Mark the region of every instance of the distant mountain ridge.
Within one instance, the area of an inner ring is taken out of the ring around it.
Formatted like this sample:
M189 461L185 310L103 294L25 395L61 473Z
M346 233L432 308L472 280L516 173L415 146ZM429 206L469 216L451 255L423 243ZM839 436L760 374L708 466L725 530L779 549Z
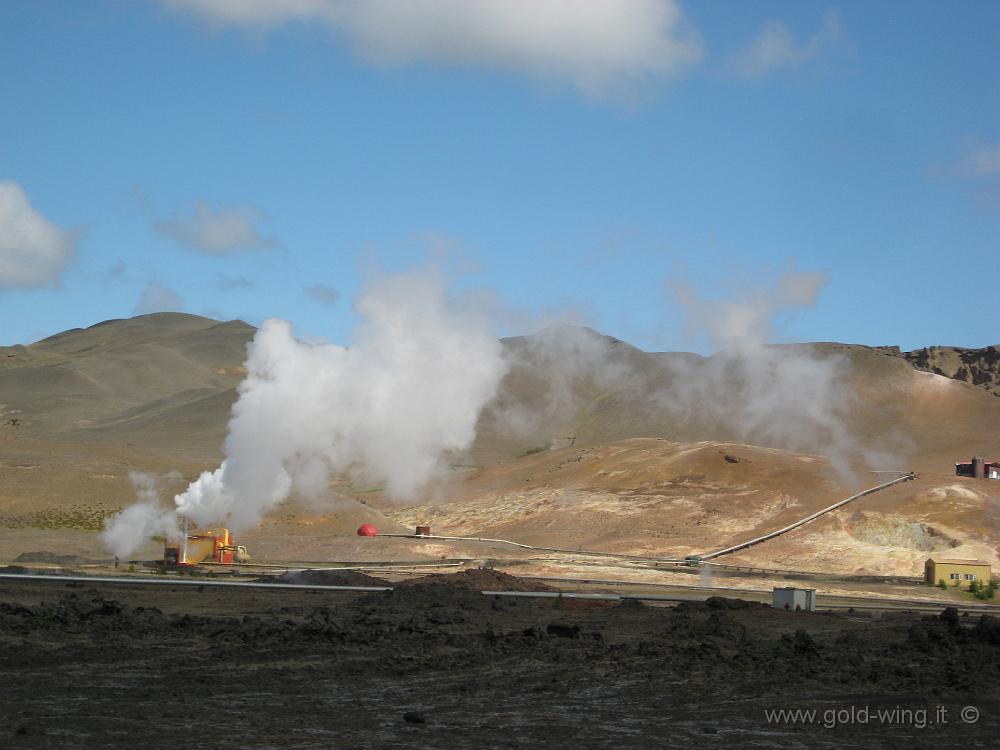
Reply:
M184 442L197 449L208 448L213 454L220 447L236 387L243 378L246 347L256 330L242 321L221 322L184 313L160 313L98 323L88 328L68 330L27 346L0 347L0 414L8 414L3 422L25 436L66 439L140 440L154 444ZM193 412L196 418L183 418L185 411Z
M243 378L246 348L257 329L242 321L223 322L185 313L160 313L102 322L85 329L71 329L27 346L0 347L0 440L27 438L131 443L216 461L220 452L237 386ZM735 440L742 437L711 420L680 424L650 406L681 377L695 377L713 358L682 352L648 352L587 328L564 326L502 340L513 364L493 402L483 411L468 460L481 466L569 442L592 445L619 439L662 436L680 440ZM865 399L854 427L874 444L880 440L878 428L885 421L904 420L893 388L909 383L914 368L969 383L1000 396L1000 346L977 349L934 347L903 353L897 348L834 344L795 344L822 357L844 357ZM509 430L509 422L525 417L527 426L519 432ZM930 423L920 420L911 426L922 434Z

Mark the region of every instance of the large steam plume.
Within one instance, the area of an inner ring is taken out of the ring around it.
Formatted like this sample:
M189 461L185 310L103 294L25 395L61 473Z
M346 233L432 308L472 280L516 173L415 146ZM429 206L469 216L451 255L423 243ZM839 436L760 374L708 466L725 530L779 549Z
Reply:
M501 346L483 318L447 295L444 281L434 273L417 272L375 282L356 304L364 320L350 349L333 344L310 345L294 339L289 323L278 320L265 321L249 347L246 380L241 384L224 447L226 457L219 469L202 475L175 499L178 511L199 524L225 522L236 530L255 526L267 512L294 492L307 498L327 494L330 475L349 473L385 483L387 494L399 498L410 496L438 472L443 453L468 448L475 436L475 424L481 408L492 398L506 369Z
M749 286L714 300L702 297L680 280L670 284L674 300L682 310L686 328L717 352L709 357L683 353L647 354L623 342L577 325L551 323L532 335L507 341L508 356L512 364L510 388L486 408L486 427L500 437L507 435L531 448L567 444L562 438L590 441L645 436L665 437L684 442L695 440L733 441L828 456L843 478L849 478L852 460L866 452L850 427L854 402L849 360L828 346L777 344L784 321L815 305L827 278L821 273L789 272L769 285ZM512 399L509 391L522 393L525 400Z
M362 319L351 348L330 344L307 344L294 338L289 323L274 319L264 322L248 348L247 372L232 412L222 463L215 471L205 472L175 499L176 510L164 512L156 503L155 488L147 483L139 487L140 502L108 520L103 541L121 555L130 553L150 534L176 530L176 514L183 514L199 525L224 524L237 531L256 526L267 512L294 493L305 498L320 499L328 494L331 476L347 475L384 483L388 496L407 498L435 476L447 451L462 451L473 442L478 412L494 395L507 367L500 344L483 316L472 306L449 295L442 277L433 272L420 271L381 279L370 285L356 305Z

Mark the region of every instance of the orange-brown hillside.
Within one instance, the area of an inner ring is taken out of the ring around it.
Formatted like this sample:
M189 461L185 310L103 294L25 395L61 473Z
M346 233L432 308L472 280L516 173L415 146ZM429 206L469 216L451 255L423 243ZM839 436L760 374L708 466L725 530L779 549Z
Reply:
M878 480L867 468L917 470L919 480L866 499L784 537L739 555L743 560L819 569L909 571L929 550L996 560L998 485L953 477L953 463L977 453L1000 456L1000 400L978 384L919 370L896 352L841 344L796 345L816 358L839 360L850 399L841 406L852 450L834 471L821 435L806 445L788 445L777 435L693 407L681 418L661 406L674 390L718 362L686 353L649 353L584 328L504 340L513 364L497 396L480 417L477 441L465 455L450 456L454 474L402 508L381 498L378 488L337 480L330 493L338 502L320 509L292 501L248 536L269 557L316 559L366 554L448 556L450 549L362 542L351 536L358 523L371 521L385 529L402 529L421 521L445 533L497 535L540 545L673 554L701 552L770 530ZM0 348L0 551L61 544L96 552L100 519L133 499L129 470L179 474L162 482L166 497L219 461L229 410L243 374L243 356L254 331L250 325L172 313L142 316L62 333L31 345Z

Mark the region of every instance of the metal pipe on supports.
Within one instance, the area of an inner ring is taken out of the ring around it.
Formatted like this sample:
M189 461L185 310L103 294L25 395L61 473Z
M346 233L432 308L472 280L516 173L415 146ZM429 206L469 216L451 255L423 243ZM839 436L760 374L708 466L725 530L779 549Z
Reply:
M486 543L503 544L534 551L581 555L586 556L595 556L683 564L689 561L682 558L672 557L661 557L653 555L639 555L579 549L555 548L535 546L504 539L476 537L385 533L379 533L377 537L384 537L410 539L421 541L428 540L479 542Z
M401 538L419 540L461 541L503 544L534 551L648 561L663 563L687 565L719 565L710 559L743 549L786 533L811 521L854 500L916 477L915 472L891 472L905 474L892 480L862 491L807 516L783 528L724 549L699 555L691 555L684 558L649 555L637 555L590 550L543 547L519 543L508 539L418 534L396 534L392 533L378 534L379 537Z
M913 480L916 476L915 472L910 472L906 475L862 491L811 514L787 526L777 530L720 550L701 555L699 559L706 560L744 549L776 537L793 530L827 513L843 506L857 499L905 481Z

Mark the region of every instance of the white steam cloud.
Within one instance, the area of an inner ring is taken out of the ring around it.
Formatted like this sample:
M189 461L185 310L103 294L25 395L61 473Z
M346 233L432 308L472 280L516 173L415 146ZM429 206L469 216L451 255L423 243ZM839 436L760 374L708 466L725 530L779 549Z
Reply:
M390 497L409 497L436 475L447 452L464 450L473 442L478 413L493 396L507 368L500 345L483 316L448 295L443 280L435 274L418 272L385 279L373 284L356 304L364 320L350 349L332 344L310 345L294 339L289 324L276 319L265 322L249 347L247 377L240 387L225 444L226 459L217 470L204 473L175 499L178 510L198 524L222 522L237 530L255 526L267 512L294 492L310 499L325 495L331 475L346 473L383 482Z
M707 333L720 351L707 359L671 359L667 363L674 375L671 387L658 394L660 403L672 417L683 423L699 423L708 433L720 432L757 445L824 453L840 471L847 471L847 460L861 452L848 427L853 394L847 376L847 361L833 354L821 354L814 346L772 345L775 321L782 316L814 305L827 280L824 275L815 273L790 273L781 278L773 288L751 291L738 299L710 302L700 298L684 285L675 285L675 293L692 326Z
M161 478L151 474L133 471L129 473L129 478L135 489L138 497L138 502L105 519L104 528L100 536L102 543L118 557L127 558L143 543L153 535L162 534L169 537L180 535L177 516L173 510L161 507L159 487L161 479L176 480L176 475L167 475Z
M850 361L833 347L773 343L786 319L815 305L827 281L824 274L795 272L784 275L768 288L753 288L719 299L704 299L684 284L673 284L673 291L691 332L707 337L716 353L709 357L677 352L649 354L616 339L576 325L549 325L531 336L508 339L505 343L512 367L499 398L489 404L479 429L489 436L479 448L478 460L495 461L512 452L640 437L663 437L683 442L702 440L730 441L828 456L842 477L849 478L852 460L872 453L851 429L856 398L851 382Z
M546 325L530 336L508 339L506 355L511 364L511 373L514 380L513 388L526 396L525 400L512 399L506 396L490 404L486 410L493 427L502 434L519 439L536 438L555 428L561 433L552 437L555 444L573 437L573 422L590 399L599 393L625 390L634 385L637 378L636 362L630 360L629 353L638 351L620 341L600 334L589 328L564 322L554 322Z

